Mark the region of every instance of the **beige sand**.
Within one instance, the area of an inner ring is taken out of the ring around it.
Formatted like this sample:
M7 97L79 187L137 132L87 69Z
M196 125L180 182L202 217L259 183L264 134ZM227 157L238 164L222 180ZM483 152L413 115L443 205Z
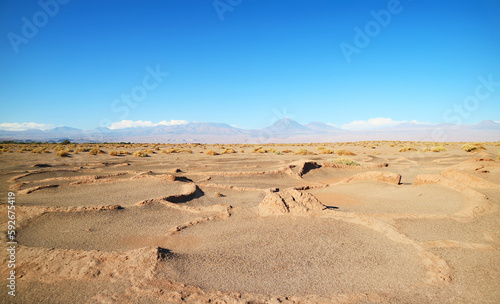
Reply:
M5 283L0 288L0 303L500 303L500 163L496 160L499 147L491 144L476 154L460 150L461 144L448 144L445 152L397 152L402 144L383 143L351 143L338 147L356 153L350 157L361 166L323 165L328 160L339 156L329 154L301 155L251 152L254 146L191 146L192 153L164 154L157 152L145 157L75 154L68 158L57 157L55 153L37 154L27 152L0 153L0 223L6 228L7 214L6 200L8 191L16 192L17 232L17 294L15 301L7 296ZM317 145L274 145L264 149L291 150L305 149L318 153ZM238 153L213 156L203 153L210 149L220 152L233 147ZM406 142L420 150L433 144ZM132 152L146 147L120 147ZM321 145L337 149L337 143ZM1 249L5 253L5 233ZM3 267L1 275L6 276L7 267ZM7 265L4 253L1 265Z

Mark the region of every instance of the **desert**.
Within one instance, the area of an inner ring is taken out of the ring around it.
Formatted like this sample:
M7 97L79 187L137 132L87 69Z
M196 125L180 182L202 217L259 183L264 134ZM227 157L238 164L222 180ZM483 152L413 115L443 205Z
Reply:
M156 144L12 143L2 144L0 156L1 214L2 227L7 228L10 192L15 198L15 242L16 300L4 297L9 288L2 284L2 303L498 303L500 272L500 182L499 143L369 141L361 142L291 144ZM3 233L2 252L8 250L9 234ZM2 267L2 277L9 278L9 268ZM2 254L2 264L7 266L9 257Z

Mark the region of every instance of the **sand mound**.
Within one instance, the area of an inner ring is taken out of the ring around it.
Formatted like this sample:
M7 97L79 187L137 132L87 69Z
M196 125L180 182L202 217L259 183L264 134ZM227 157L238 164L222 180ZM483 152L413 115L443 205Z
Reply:
M301 161L294 162L289 165L289 168L293 170L292 171L300 176L302 176L306 174L311 170L322 167L314 161L305 161L301 160Z
M286 189L281 192L272 192L268 194L258 206L259 214L263 216L288 214L301 215L313 212L318 212L324 210L326 207L315 197L311 194L293 189Z
M396 173L389 172L375 171L367 171L369 172L365 172L358 174L357 174L344 180L343 183L349 183L355 181L367 180L384 182L399 185L401 180L401 175Z
M26 280L37 280L48 283L67 280L109 279L114 280L129 280L132 282L137 282L153 278L154 272L158 261L162 259L165 255L166 250L158 247L143 248L124 252L109 252L94 250L86 251L78 250L39 248L24 247L24 245L19 252L19 263L16 267ZM54 270L59 268L59 272Z
M455 170L446 170L441 173L441 175L470 187L483 188L496 189L500 189L500 185L495 184L478 177L461 171Z

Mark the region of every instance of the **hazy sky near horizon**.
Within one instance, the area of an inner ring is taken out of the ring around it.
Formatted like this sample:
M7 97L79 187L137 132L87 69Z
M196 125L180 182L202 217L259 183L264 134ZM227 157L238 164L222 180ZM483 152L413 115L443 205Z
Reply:
M89 129L122 121L194 121L223 122L243 128L262 128L283 117L290 117L301 123L320 121L341 126L369 126L406 121L441 123L476 123L483 120L500 120L500 0L445 1L417 0L364 1L290 0L286 1L244 0L188 1L184 0L118 1L79 1L59 0L23 1L7 0L0 3L0 82L0 129L7 124L35 123L39 128L61 125Z

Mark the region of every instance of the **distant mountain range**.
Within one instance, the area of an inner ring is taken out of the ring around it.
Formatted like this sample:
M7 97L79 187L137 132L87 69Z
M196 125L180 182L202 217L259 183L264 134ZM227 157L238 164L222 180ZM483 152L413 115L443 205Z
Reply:
M263 129L251 130L236 128L224 123L193 122L179 125L147 127L138 127L112 130L102 127L90 130L84 130L67 127L59 127L43 131L34 129L23 131L0 131L0 140L59 142L67 139L73 142L137 142L180 143L190 142L205 143L281 143L334 142L380 140L431 141L500 141L500 124L490 120L473 125L462 125L446 124L428 125L412 123L402 123L393 127L382 129L358 131L341 129L321 122L313 122L303 125L289 118L284 118Z

